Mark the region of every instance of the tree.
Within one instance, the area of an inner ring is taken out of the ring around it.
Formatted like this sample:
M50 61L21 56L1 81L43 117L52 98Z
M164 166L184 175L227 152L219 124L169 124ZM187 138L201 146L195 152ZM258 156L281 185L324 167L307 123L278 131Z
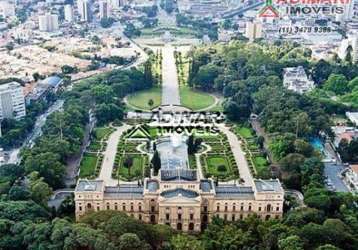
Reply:
M346 55L344 60L348 63L351 64L352 62L352 55L353 49L351 45L349 45L346 50Z
M172 236L171 243L170 241L173 250L204 250L203 245L202 247L201 242L194 237L189 235L179 234L173 237Z
M338 95L343 94L348 90L348 82L345 76L341 74L331 74L328 78L326 82L324 83L323 88L326 90L332 91Z
M152 107L154 104L154 103L153 99L149 99L148 101L148 105L151 109Z
M32 76L34 80L34 81L38 81L40 78L41 77L39 73L37 72L36 72L32 74Z
M301 183L302 187L304 187L310 185L314 185L318 187L320 187L324 182L324 175L323 173L324 169L324 165L319 158L315 157L310 157L312 158L307 158L304 162L304 164L300 166L301 178Z
M141 31L134 26L135 25L131 23L127 23L124 30L124 34L130 38L140 36L141 32Z
M224 165L219 165L217 168L218 171L222 173L226 171L226 166Z
M91 41L95 44L98 44L96 45L100 44L101 40L97 35L95 35L91 37Z
M97 84L99 85L96 85L91 88L91 93L95 99L97 103L108 103L112 102L113 96L113 90L111 86L106 85L102 84Z
M174 0L161 0L161 4L160 5L162 9L163 9L169 14L173 12L175 8L175 4Z
M281 159L290 153L293 153L294 151L294 145L295 137L294 135L290 133L285 133L287 134L280 135L275 137L271 142L269 146L270 151L271 151L276 159L279 160Z
M307 205L307 206L318 209L325 212L327 214L329 213L332 203L331 197L330 196L324 188L318 187L312 187L307 190L304 194L305 195L304 200Z
M302 247L304 246L302 240L296 235L291 235L293 236L289 236L284 239L279 240L279 244L278 242L279 248L281 250L301 250L305 249Z
M194 139L194 135L192 134L190 135L189 136L187 142L188 150L188 154L191 155L195 153Z
M128 156L129 157L126 157L123 163L124 167L128 169L128 174L130 177L131 173L130 171L131 169L132 165L133 167L133 158Z
M291 153L293 154L288 154L288 155L281 159L280 164L281 168L286 171L290 172L294 172L294 171L298 172L301 166L305 159L305 158L303 155L295 153Z
M113 103L109 104L102 103L102 104L96 106L95 110L95 114L98 122L100 123L98 124L105 124L113 121L117 119L122 119L124 114L124 112L122 108Z
M294 143L295 152L304 155L305 157L309 157L313 155L314 149L309 143L304 140L300 139L296 139Z
M113 18L109 17L110 18L103 18L100 20L100 24L102 28L108 28L112 26L115 20Z
M38 219L48 219L50 214L41 206L37 204L33 201L0 201L0 218L3 219L8 219L14 221L20 221L22 222L26 220L34 221Z
M75 210L75 206L74 195L70 195L72 196L67 196L62 202L60 206L57 211L57 215L63 217L67 216L71 216L74 212Z
M69 65L63 65L61 68L62 73L65 74L70 74L78 72L78 69L75 67L73 67Z
M159 153L156 149L152 158L151 163L153 167L155 175L157 175L161 167L161 162L160 158Z
M232 97L227 99L227 100L224 104L224 110L230 120L237 121L244 121L248 119L251 113L251 99L249 96L246 92L240 92L240 94L238 94Z
M316 83L320 85L327 79L332 72L332 68L330 64L326 61L322 59L320 59L317 64L314 65L312 71L312 77L315 83Z
M259 145L260 149L263 149L264 145L264 142L265 140L263 136L258 136L256 140L256 143Z
M9 196L8 196L10 200L15 200L13 201L20 200L25 200L29 199L30 195L30 193L27 189L26 187L17 185L13 185L9 191Z
M223 22L223 27L225 30L229 30L232 26L232 20L230 19L225 19L224 24Z
M147 60L147 61L144 66L144 82L147 88L151 88L153 85L153 80L152 69L152 65L150 60Z
M32 199L38 203L43 205L47 204L47 202L49 198L52 193L52 190L47 183L43 181L45 179L41 177L39 177L39 172L32 172L29 176L29 183L31 195Z
M356 77L352 79L348 84L349 91L350 90L358 90L358 77Z
M195 139L194 148L194 152L197 153L198 152L203 141L203 139L201 138L197 138Z
M212 64L208 64L201 67L200 68L194 80L198 87L203 89L204 90L210 90L213 88L215 79L219 74L219 69L216 65Z
M46 182L52 187L57 188L62 186L64 174L65 174L65 168L63 164L59 160L59 155L51 152L44 153L40 153L35 156L31 156L27 157L24 163L25 169L28 174L35 171L38 172L39 176L43 177ZM41 183L41 187L43 186Z
M132 233L125 233L119 237L119 250L142 250L147 249L149 250L150 248L147 244L143 244L143 243L136 234Z

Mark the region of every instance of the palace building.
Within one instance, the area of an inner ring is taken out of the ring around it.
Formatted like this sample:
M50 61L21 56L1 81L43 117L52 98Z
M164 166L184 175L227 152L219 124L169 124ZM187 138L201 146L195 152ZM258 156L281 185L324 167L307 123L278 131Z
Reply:
M264 180L254 179L251 184L247 183L243 185L232 183L218 183L211 179L199 179L198 170L189 168L186 141L180 137L165 137L158 140L156 145L161 159L161 168L157 176L144 179L143 184L120 184L116 186L107 186L104 180L93 180L79 179L75 190L76 218L78 219L89 211L116 210L124 212L130 216L147 223L168 225L177 230L199 232L216 216L229 221L240 220L252 214L256 214L264 220L272 218L281 218L283 213L284 191L278 179Z

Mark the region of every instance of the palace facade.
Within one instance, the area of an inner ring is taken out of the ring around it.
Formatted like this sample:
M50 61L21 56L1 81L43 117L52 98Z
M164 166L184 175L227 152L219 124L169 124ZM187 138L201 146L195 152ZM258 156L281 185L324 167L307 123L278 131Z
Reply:
M116 186L107 186L103 180L91 180L79 179L75 190L76 218L78 219L89 211L116 210L124 212L130 216L147 223L168 225L177 230L198 232L207 226L215 215L229 221L240 220L252 214L256 214L264 220L272 218L281 218L283 213L284 191L278 179L264 180L256 179L244 185L234 183L230 184L217 183L211 179L199 179L197 170L189 169L186 143L174 138L165 138L158 141L157 148L160 154L161 162L161 169L156 177L145 178L142 185L138 184L120 184Z

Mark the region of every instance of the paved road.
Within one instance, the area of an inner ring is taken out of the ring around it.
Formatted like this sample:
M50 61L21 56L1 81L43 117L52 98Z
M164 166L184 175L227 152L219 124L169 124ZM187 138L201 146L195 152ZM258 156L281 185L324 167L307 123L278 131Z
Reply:
M16 148L5 152L9 155L6 160L6 164L16 164L20 162L21 161L20 150L26 147L31 147L34 145L34 141L40 136L42 135L42 127L44 126L49 115L63 108L64 101L60 99L55 102L48 108L46 112L40 115L36 118L36 121L34 127L32 131L24 141L22 145L18 148Z
M118 127L116 131L111 134L107 142L107 147L105 153L104 151L104 156L103 160L99 177L97 179L105 181L105 185L110 186L114 186L118 184L118 180L113 179L112 176L112 171L115 158L117 151L117 146L119 142L121 136L123 132L130 128L130 126L126 124L122 125L124 126Z
M258 120L259 119L254 119L250 121L252 122L251 123L252 127L255 131L258 136L260 136L264 137L264 146L265 150L267 153L271 163L276 164L276 162L270 150L269 151L269 146L268 144L270 140L269 141L269 136L268 136Z
M340 177L340 173L344 168L345 167L341 164L329 163L325 163L324 174L327 179L327 182L331 182L332 186L336 192L349 192L348 188L346 186L343 181ZM330 187L328 186L327 186L328 188Z
M342 179L340 178L340 174L345 168L345 167L341 162L337 154L332 147L330 143L326 142L325 144L324 142L324 153L325 159L323 160L324 164L324 175L326 178L326 183L327 181L326 187L329 189L339 192L349 192L349 191Z
M249 166L245 157L245 152L242 150L240 142L236 135L232 132L230 130L228 127L221 125L219 127L220 131L224 133L227 137L232 150L239 170L240 178L244 180L244 185L247 186L252 186L253 184L253 178L250 171Z
M66 160L66 171L65 182L66 186L70 186L76 184L76 179L78 172L79 174L79 169L82 158L85 151L90 142L90 135L96 123L96 118L95 120L94 116L90 110L89 115L89 122L86 126L85 129L85 133L81 147L79 153L73 156Z
M171 46L166 46L162 48L163 59L162 68L163 74L162 97L162 105L180 105L179 87L176 68L174 54L174 48Z

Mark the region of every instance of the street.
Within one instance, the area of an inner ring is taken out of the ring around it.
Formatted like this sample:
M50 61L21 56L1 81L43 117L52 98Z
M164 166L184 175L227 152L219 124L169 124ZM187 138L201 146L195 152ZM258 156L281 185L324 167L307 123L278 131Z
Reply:
M325 143L324 146L324 154L325 158L323 161L325 167L324 170L324 175L326 178L326 185L327 189L334 191L341 192L349 192L349 191L342 179L340 178L340 174L344 169L345 167L341 162L338 156L335 152L330 143Z
M5 154L9 156L5 158L5 164L15 164L19 163L21 159L19 154L22 148L27 147L27 146L32 147L34 143L34 142L38 137L42 135L42 128L45 124L48 117L50 115L56 111L60 110L65 102L62 100L58 100L50 106L45 113L37 117L33 130L28 136L24 142L21 146L21 147L17 148L7 151L5 151Z
M346 186L343 181L340 177L340 173L345 169L344 165L339 163L338 164L332 163L325 163L324 174L327 179L326 181L326 185L328 189L339 192L349 192L348 188Z

